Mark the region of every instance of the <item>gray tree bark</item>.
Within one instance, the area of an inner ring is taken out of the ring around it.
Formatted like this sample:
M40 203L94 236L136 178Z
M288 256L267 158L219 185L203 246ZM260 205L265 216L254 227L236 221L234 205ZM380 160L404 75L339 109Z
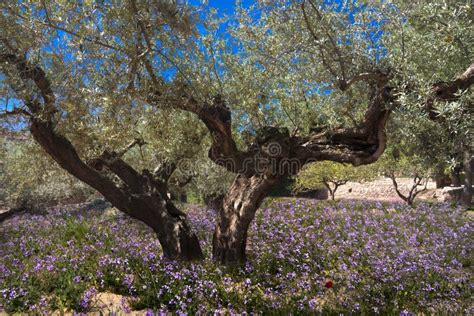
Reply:
M276 183L277 179L269 179L263 176L254 176L248 177L242 176L238 176L231 186L224 198L222 206L219 210L213 240L213 259L223 264L238 264L246 261L246 252L248 228L255 216L256 212L264 198L268 193L272 186Z

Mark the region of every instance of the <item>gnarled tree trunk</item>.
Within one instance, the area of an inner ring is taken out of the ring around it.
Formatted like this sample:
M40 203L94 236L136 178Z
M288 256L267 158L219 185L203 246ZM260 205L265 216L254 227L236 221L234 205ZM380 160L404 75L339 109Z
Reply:
M171 260L177 260L190 261L202 259L203 255L198 238L187 219L185 214L178 210L171 202L164 199L158 194L153 193L140 196L133 197L131 202L133 209L131 216L136 218L143 222L154 230L162 247L164 257ZM126 213L130 210L127 205L115 206Z
M163 219L152 220L147 220L146 223L149 227L150 225L157 235L163 250L164 257L168 259L174 260L176 259L186 261L192 261L202 259L203 255L201 249L198 238L188 222L185 218L170 216L166 214Z
M163 249L164 256L170 259L193 260L203 258L202 252L196 234L191 230L184 213L178 210L166 196L167 184L170 174L167 169L172 172L174 168L159 169L153 174L146 170L140 173L120 158L124 153L137 144L143 144L143 141L135 140L123 150L118 152L105 151L102 155L91 160L86 163L81 159L72 143L63 135L57 131L54 117L56 98L44 71L38 66L32 66L22 54L17 53L0 55L0 61L13 63L19 71L20 76L26 81L32 80L40 92L43 104L33 98L26 98L25 103L29 111L27 113L30 118L30 130L35 140L61 167L77 178L98 191L119 210L144 223L153 229L157 234ZM116 185L106 174L112 174L121 180L121 185Z
M277 180L255 175L250 177L238 175L225 196L221 207L219 211L215 230L213 238L213 259L223 264L236 264L245 262L246 258L247 233L250 224L253 219L258 208L263 200Z
M165 218L165 224L162 226L160 222L152 223L148 222L147 225L153 225L152 227L157 234L163 250L164 257L171 260L193 261L203 259L203 255L198 238L194 231L191 228L190 224L185 219L181 218L167 217L169 218Z
M154 175L147 171L139 173L121 159L119 154L112 152L105 152L99 157L85 164L80 158L71 143L64 137L56 133L51 122L45 122L40 119L32 118L30 130L34 138L51 157L63 168L98 191L119 210L144 223L155 231L162 247L164 256L172 260L178 259L187 261L201 259L203 256L197 236L192 230L186 218L186 214L177 209L172 202L166 195L168 177L174 169L165 167L156 171ZM124 187L118 187L112 181L102 174L105 170L114 174L123 181ZM163 177L163 173L169 173Z

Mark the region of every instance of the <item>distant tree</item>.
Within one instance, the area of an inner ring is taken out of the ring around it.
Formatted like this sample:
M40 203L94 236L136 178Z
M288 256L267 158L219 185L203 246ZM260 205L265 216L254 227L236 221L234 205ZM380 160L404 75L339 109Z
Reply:
M305 166L301 171L296 178L295 187L296 190L307 189L315 189L325 187L329 192L332 200L335 200L335 194L338 188L350 181L361 182L373 180L377 175L376 170L368 166L355 167L351 165L325 161L322 162L318 162Z
M44 156L42 149L29 137L24 135L20 138L0 141L0 181L2 185L0 196L0 202L6 208L34 208L38 210L45 206L63 202L77 202L84 201L93 191L92 189L69 174L57 166L49 156Z
M413 205L414 200L419 193L426 191L429 178L418 175L420 174L415 174L412 186L406 194L399 189L395 174L393 171L388 174L392 181L395 190L398 196L409 205ZM421 189L419 188L421 185Z
M394 189L399 197L409 205L413 205L415 199L418 195L426 190L429 179L432 172L427 165L423 163L423 159L415 155L407 156L402 153L397 149L389 148L384 154L374 167L378 169L383 174L391 179ZM407 177L413 179L411 187L406 191L402 191L397 180L398 177Z

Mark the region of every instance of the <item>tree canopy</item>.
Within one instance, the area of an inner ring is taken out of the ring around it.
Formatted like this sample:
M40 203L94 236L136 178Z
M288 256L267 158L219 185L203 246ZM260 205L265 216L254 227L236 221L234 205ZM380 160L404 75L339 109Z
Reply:
M179 2L130 0L117 3L97 1L72 2L58 1L8 2L1 3L0 63L2 98L6 107L1 116L27 126L36 141L63 169L100 192L120 210L146 223L155 230L167 256L173 258L194 259L202 257L197 238L187 222L186 217L167 196L168 182L179 161L207 155L214 164L237 175L225 195L216 225L214 258L223 262L243 261L248 227L259 205L272 186L288 176L296 175L305 164L326 160L358 166L375 162L385 150L387 121L392 112L415 113L454 127L464 140L468 136L472 105L471 86L474 82L472 6L466 1L387 1L370 3L303 0L256 1L250 8L238 7L234 15L224 18L205 6L195 6Z

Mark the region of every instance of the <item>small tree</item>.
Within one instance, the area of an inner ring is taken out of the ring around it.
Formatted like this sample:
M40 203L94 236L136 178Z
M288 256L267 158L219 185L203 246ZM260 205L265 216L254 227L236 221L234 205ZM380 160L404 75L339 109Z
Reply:
M332 162L331 161L315 162L302 170L296 179L296 184L295 186L296 190L307 189L315 189L320 188L323 186L327 188L330 194L332 200L334 200L337 189L349 181L368 181L376 177L376 173L375 169L368 166L355 167L351 165Z
M413 184L408 193L407 194L403 194L399 189L394 172L391 172L389 175L391 179L394 186L394 188L398 196L410 205L413 205L414 200L418 194L426 190L427 188L428 178L425 178L416 174L415 175L413 179ZM419 187L420 186L423 188L419 189Z
M431 170L425 158L414 154L410 156L400 152L398 148L390 147L378 162L374 166L374 168L378 168L380 172L391 179L394 188L398 196L409 205L413 205L415 198L422 192L426 191ZM400 176L413 178L413 181L407 192L402 191L397 180ZM410 148L405 145L404 149Z

